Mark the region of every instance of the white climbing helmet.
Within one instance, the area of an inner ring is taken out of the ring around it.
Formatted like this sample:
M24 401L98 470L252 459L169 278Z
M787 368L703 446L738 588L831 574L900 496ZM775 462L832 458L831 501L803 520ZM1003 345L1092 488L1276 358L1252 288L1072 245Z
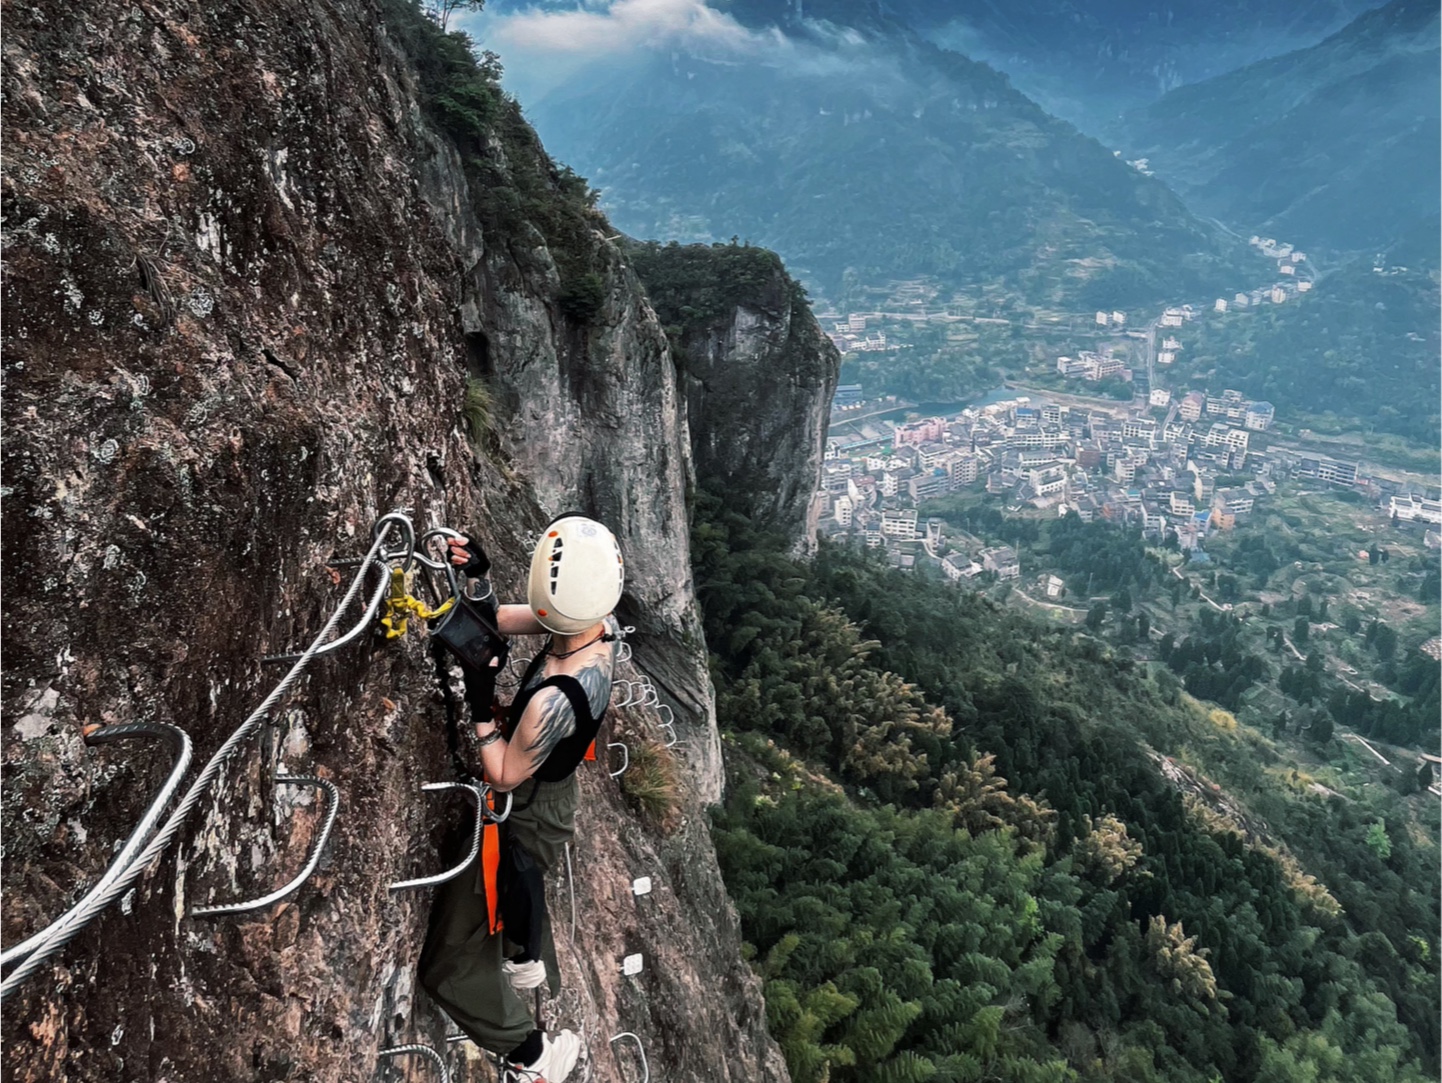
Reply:
M572 512L557 518L547 527L532 556L528 584L528 602L539 623L553 633L567 635L584 631L611 613L619 600L624 582L624 563L614 535L602 523Z

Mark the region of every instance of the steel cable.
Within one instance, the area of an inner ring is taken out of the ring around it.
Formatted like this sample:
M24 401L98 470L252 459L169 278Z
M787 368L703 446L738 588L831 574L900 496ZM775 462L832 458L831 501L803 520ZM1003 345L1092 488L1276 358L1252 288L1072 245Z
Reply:
M169 723L149 722L136 722L107 726L86 737L86 743L91 746L136 736L150 736L159 737L171 743L176 754L169 776L118 855L97 882L83 898L43 930L0 954L0 965L9 966L38 948L77 910L87 905L125 871L140 848L149 838L189 766L192 755L192 744L188 734Z
M448 1069L445 1062L437 1051L429 1046L418 1044L407 1044L383 1049L377 1052L377 1058L388 1058L400 1055L419 1055L433 1063L440 1072L442 1083L449 1083L450 1077Z
M236 749L266 717L322 647L359 590L367 571L379 552L393 525L405 532L410 520L393 512L377 522L374 542L364 558L344 597L320 632L262 703L245 719L207 763L162 828L148 846L108 887L54 925L46 942L38 946L0 985L0 1000L7 998L47 960L62 948L82 930L107 906L126 891L165 850ZM384 576L368 611L372 616L389 587L389 576ZM414 538L412 527L406 536Z

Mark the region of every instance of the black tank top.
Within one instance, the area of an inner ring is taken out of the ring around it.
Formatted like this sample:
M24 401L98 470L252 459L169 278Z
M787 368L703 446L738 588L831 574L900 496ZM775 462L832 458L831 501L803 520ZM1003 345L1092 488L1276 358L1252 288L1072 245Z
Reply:
M505 738L510 741L530 701L545 688L559 689L570 703L576 726L571 734L559 741L546 758L535 770L533 777L542 782L558 782L572 775L595 739L607 709L603 707L599 715L594 715L585 689L575 677L563 674L554 675L530 687L530 682L549 658L549 646L536 655L528 667L521 681L520 690L508 709L505 727Z

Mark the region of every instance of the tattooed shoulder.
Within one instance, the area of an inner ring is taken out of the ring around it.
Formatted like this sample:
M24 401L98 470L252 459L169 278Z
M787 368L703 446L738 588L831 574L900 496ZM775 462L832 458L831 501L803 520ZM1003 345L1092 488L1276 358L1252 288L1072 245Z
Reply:
M530 714L534 710L532 739L526 744L526 750L535 755L537 763L544 761L559 743L574 732L576 722L573 711L565 695L559 689L547 688L536 695L526 713Z
M575 675L586 694L593 716L599 715L609 703L612 683L613 659L611 651L606 651L578 671Z
M539 691L525 712L530 720L530 737L525 750L535 755L537 763L545 760L560 742L575 732L576 726L575 712L568 697L557 688L551 687ZM611 692L614 660L612 651L604 651L573 674L586 696L593 716L599 716L609 703Z

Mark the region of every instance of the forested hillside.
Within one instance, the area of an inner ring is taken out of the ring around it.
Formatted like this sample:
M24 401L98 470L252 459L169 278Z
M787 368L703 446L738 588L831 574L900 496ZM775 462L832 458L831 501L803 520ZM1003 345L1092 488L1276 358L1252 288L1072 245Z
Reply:
M1192 323L1181 335L1185 348L1178 356L1177 375L1199 387L1237 388L1249 397L1286 404L1292 424L1329 432L1355 431L1402 436L1435 453L1439 438L1439 398L1442 388L1438 359L1442 344L1438 326L1439 299L1437 250L1438 220L1435 216L1418 222L1408 238L1379 254L1356 258L1320 278L1312 292L1291 304L1262 306Z
M955 289L1003 282L1031 301L1095 309L1150 304L1222 288L1249 257L1244 245L1190 214L1172 192L1022 95L997 70L926 42L875 5L830 0L806 6L805 19L783 2L732 4L726 36L639 51L611 64L599 58L527 105L550 148L597 183L612 221L635 236L711 242L736 235L780 252L793 273L835 299L850 285L928 274Z
M1187 695L1170 671L1136 665L1088 636L1026 620L927 576L892 572L865 553L825 546L813 564L797 563L716 498L702 494L693 547L724 725L729 727L731 794L715 825L719 854L766 989L768 1018L797 1080L1110 1080L1202 1081L1424 1080L1438 1069L1436 805L1383 791L1325 792L1291 780L1270 741Z
M1341 746L1332 741L1335 726L1346 726L1365 737L1432 754L1438 754L1439 666L1420 646L1437 633L1438 557L1416 552L1423 547L1400 532L1378 540L1361 529L1325 521L1350 504L1305 505L1303 527L1288 508L1262 509L1251 524L1210 538L1205 562L1190 563L1173 534L1159 547L1148 548L1140 533L1101 518L1085 523L1075 514L1038 520L1003 514L1000 498L979 503L974 496L955 495L926 501L922 512L989 543L1014 545L1028 573L1055 574L1063 579L1073 612L1084 612L1088 631L1135 655L1165 663L1193 696L1214 702L1279 738L1306 733L1307 754L1329 759ZM1375 683L1371 694L1345 675L1361 671ZM1411 781L1414 761L1402 761L1393 781ZM1228 609L1201 595L1203 582ZM1357 559L1369 545L1378 565ZM1412 617L1398 596L1419 602Z

